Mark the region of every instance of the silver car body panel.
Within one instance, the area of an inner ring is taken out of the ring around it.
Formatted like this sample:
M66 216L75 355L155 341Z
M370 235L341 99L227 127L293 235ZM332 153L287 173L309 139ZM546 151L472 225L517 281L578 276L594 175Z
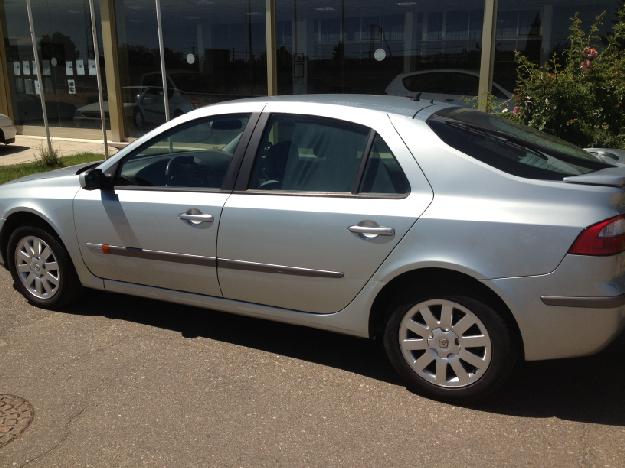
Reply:
M58 171L56 177L49 177L49 174L42 174L40 179L36 175L25 178L20 182L8 183L0 186L0 216L5 219L9 219L13 215L19 213L26 213L38 216L50 225L60 237L72 259L82 284L88 287L103 289L103 280L91 274L84 264L76 237L72 204L74 196L80 189L76 168L66 168Z
M499 296L512 312L522 335L526 359L533 360L586 355L601 349L619 332L625 321L625 310L616 299L625 294L625 257L585 257L566 254L571 244L585 227L625 211L623 191L618 188L529 180L508 175L450 148L431 132L424 119L448 105L390 97L364 96L299 96L236 101L192 111L145 135L99 167L110 174L119 160L156 135L183 122L214 114L269 111L325 115L367 125L379 131L396 155L411 184L412 193L404 198L367 198L208 192L116 190L115 195L81 190L74 169L26 179L0 187L0 217L6 219L18 212L30 212L47 221L64 241L82 282L87 286L314 327L367 337L372 304L384 286L404 273L425 268L438 268L463 273L482 283ZM395 229L395 237L366 240L346 228L366 218ZM193 230L177 217L189 207L198 207L215 216L210 226ZM576 307L547 305L542 298L579 299ZM616 307L594 306L588 298L604 299ZM117 269L126 269L124 280L110 278ZM110 247L117 248L129 255L110 255ZM288 223L291 216L296 217L296 227ZM109 255L101 250L107 243ZM214 257L218 268L210 267Z
M221 261L218 266L219 278L224 297L228 298L308 312L327 313L336 312L347 306L431 202L433 194L429 184L412 155L391 124L389 118L376 111L363 109L347 112L344 106L319 104L294 109L290 102L269 102L264 111L270 113L300 113L333 118L340 114L342 119L372 128L384 139L403 168L411 187L411 194L404 198L370 198L349 195L342 197L324 195L254 191L236 192L230 196L224 207L218 245L219 257L232 258L259 263L293 265L311 269L337 271L344 275L340 278L306 278L295 275L261 275L252 270L222 268ZM348 228L366 221L394 229L394 235L369 238L350 232Z
M111 255L88 247L88 244L106 244L120 248L167 252L173 254L215 258L217 233L221 211L228 193L151 191L115 189L115 193L80 190L74 201L76 233L84 261L94 275L104 279L111 279L215 296L221 296L216 270L203 265L174 262L168 260L135 256ZM178 217L190 209L196 209L215 218L213 222L191 225Z

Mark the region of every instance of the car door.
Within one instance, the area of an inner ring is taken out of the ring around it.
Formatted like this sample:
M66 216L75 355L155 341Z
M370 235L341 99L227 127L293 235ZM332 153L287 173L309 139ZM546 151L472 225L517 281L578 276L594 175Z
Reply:
M231 188L249 136L258 114L234 114L200 118L177 126L153 138L130 153L120 161L116 170L114 191L79 191L74 200L74 212L77 236L84 261L92 273L100 278L216 296L221 296L216 273L216 242L222 208Z
M225 204L218 241L218 271L223 297L295 310L319 313L334 313L349 304L432 200L432 191L414 159L384 113L362 113L370 116L373 126L333 118L279 113L264 116L254 135L235 190Z

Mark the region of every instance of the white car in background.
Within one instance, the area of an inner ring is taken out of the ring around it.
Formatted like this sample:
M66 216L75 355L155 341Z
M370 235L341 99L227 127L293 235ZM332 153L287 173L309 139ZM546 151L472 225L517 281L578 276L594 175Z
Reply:
M17 132L15 126L13 122L9 117L4 114L0 114L0 141L6 145L10 144L15 142L15 137Z
M385 93L390 95L414 98L418 95L421 99L439 101L471 108L471 102L478 96L479 73L460 69L431 69L421 71L402 74L397 75L387 87ZM504 106L511 107L513 94L497 83L493 83L492 93L498 104Z

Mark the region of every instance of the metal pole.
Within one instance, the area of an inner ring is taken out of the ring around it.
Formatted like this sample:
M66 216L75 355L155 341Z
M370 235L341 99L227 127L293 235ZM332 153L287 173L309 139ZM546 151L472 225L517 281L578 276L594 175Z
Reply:
M165 118L167 122L170 120L170 115L168 99L167 79L165 63L164 48L162 29L162 25L161 10L160 0L155 0L157 21L157 28L159 45L160 59L161 73L162 77L163 93L163 97L165 114Z
M44 93L44 89L41 71L39 56L37 48L36 33L35 35L34 25L30 0L26 0L27 11L31 38L35 63L37 79L39 83L39 93L42 110L42 114L44 123L48 148L50 154L54 153L53 152L48 121Z
M89 0L89 4L91 20L91 28L94 51L97 82L101 123L105 154L105 159L108 159L109 153L108 146L108 142L106 130L106 124L103 99L103 95L101 73L99 59L100 55L99 50L99 43L97 38L96 21L94 7L94 0Z
M485 0L485 10L482 35L482 48L480 74L478 93L478 109L482 111L488 111L489 104L488 102L492 87L495 55L496 28L498 5L498 0Z
M266 55L267 59L266 63L267 71L267 91L269 96L278 95L277 76L276 43L276 4L275 0L266 0Z

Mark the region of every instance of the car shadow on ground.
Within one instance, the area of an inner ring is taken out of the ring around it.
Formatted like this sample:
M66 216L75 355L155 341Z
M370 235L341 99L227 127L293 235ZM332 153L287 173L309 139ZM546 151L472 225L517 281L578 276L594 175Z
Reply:
M12 144L8 145L0 144L0 157L7 156L25 151L30 149L30 147L19 146L17 145Z
M400 386L401 382L386 358L380 345L372 341L313 329L240 316L128 296L91 291L88 297L65 312L79 315L98 316L138 323L178 332L186 338L202 337L252 348L341 369ZM625 334L606 350L593 357L522 364L514 373L508 384L496 397L485 403L471 406L473 410L512 416L540 418L556 417L565 420L620 426L625 426Z

